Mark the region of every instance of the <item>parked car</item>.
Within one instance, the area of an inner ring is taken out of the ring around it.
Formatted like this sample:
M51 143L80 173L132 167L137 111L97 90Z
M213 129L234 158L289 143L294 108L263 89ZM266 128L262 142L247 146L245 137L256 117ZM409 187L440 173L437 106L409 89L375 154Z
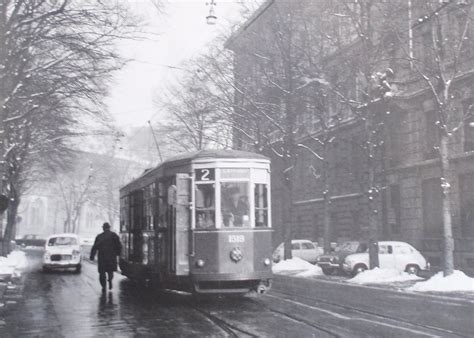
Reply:
M366 243L358 241L346 241L339 246L335 248L335 252L330 254L326 254L322 255L318 258L317 263L322 269L324 274L328 275L333 274L337 272L339 273L343 272L342 265L346 256L350 254L363 252L367 251L368 247Z
M74 268L78 274L81 270L81 250L79 237L75 234L68 234L58 234L50 236L46 241L45 252L43 258L43 271L47 272L53 269L63 269Z
M317 259L323 252L322 248L318 247L316 244L309 240L303 239L296 239L291 241L292 249L292 257L297 257L314 264L316 263ZM284 243L280 243L273 253L273 261L276 263L283 259L284 255Z
M395 269L401 271L405 271L412 274L416 274L421 270L429 270L430 266L429 262L425 259L421 253L408 243L396 241L378 241L379 255L379 267L382 268ZM368 251L363 253L357 253L346 256L342 266L345 272L350 273L354 275L368 269L369 265L369 255Z
M34 234L27 234L22 237L23 238L17 239L15 241L16 245L23 248L30 247L44 247L46 240L38 235Z

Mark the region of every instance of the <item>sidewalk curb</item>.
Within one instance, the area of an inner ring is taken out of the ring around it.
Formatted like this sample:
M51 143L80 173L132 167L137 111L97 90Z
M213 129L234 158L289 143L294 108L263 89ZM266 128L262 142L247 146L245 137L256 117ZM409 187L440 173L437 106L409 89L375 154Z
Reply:
M474 294L472 298L466 298L447 295L443 293L425 293L412 291L408 291L401 289L394 289L389 286L377 285L363 285L339 281L314 278L305 278L283 275L274 274L273 280L274 282L272 288L276 291L282 290L278 287L282 284L284 292L300 296L304 296L300 294L291 293L292 288L294 291L294 283L301 287L303 286L307 289L311 289L311 287L318 283L333 284L350 288L357 288L372 289L380 291L389 292L397 294L408 295L416 297L428 298L453 302L454 301L469 303L474 304Z

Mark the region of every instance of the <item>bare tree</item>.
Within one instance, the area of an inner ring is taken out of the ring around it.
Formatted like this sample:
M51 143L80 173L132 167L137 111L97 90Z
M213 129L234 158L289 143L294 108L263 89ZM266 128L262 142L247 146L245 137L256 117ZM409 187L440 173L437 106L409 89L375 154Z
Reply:
M403 49L404 55L410 62L411 70L428 93L434 104L433 118L431 119L434 142L433 146L439 156L440 181L442 196L443 234L444 241L443 250L443 271L445 276L452 274L454 269L454 261L453 254L454 248L452 218L452 212L453 198L452 185L454 181L452 166L454 151L451 145L454 139L472 118L474 113L473 102L464 102L464 106L459 101L463 99L462 90L462 79L469 65L467 61L471 54L473 46L472 40L473 20L472 3L460 1L444 2L423 1L409 9L419 15L419 19L410 26L410 35L399 34L402 45L408 47Z
M69 148L68 137L81 133L79 128L81 116L103 119L104 112L101 99L106 93L106 85L112 71L121 67L122 62L114 50L114 42L117 38L129 36L135 29L135 25L127 18L126 13L117 3L110 5L99 2L87 2L77 3L66 0L54 2L38 0L26 2L5 0L0 2L0 126L3 131L2 144L2 155L6 161L7 190L11 203L5 237L6 241L14 235L14 221L16 217L16 210L28 178L27 171L34 167L33 163L40 163L47 153L49 157L58 159L65 153L61 150Z

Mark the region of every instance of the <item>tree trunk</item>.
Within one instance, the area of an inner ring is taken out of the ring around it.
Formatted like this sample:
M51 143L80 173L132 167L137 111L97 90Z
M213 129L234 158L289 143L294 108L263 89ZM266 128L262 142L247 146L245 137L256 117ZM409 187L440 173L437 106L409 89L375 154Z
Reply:
M370 111L366 121L366 132L368 137L367 141L368 153L368 187L369 189L367 193L368 197L369 233L369 268L372 269L379 266L378 245L378 221L379 223L378 210L379 206L378 199L379 194L376 185L376 152L375 148L376 137L374 128L374 115Z
M286 260L292 258L291 246L291 241L293 236L292 225L293 217L293 213L292 182L289 176L291 174L287 173L285 175L285 182L284 187L286 188L283 195L283 209L282 207L283 214L282 221L283 219L284 233L284 259Z
M323 167L322 176L324 187L323 197L324 219L324 234L323 232L324 241L323 243L324 253L330 253L331 249L331 198L329 180L328 173L329 169L328 160L327 155L328 157L328 151L324 151L324 162ZM327 147L327 145L324 146Z
M13 201L11 200L8 208L7 217L7 222L3 239L3 250L2 254L5 255L10 252L10 245L11 241L15 239L16 233L16 222L18 211L19 201L15 199Z
M64 233L68 233L70 231L70 227L71 217L68 213L66 220L65 218L63 229L64 231Z
M451 188L450 184L452 181L452 177L450 169L449 156L449 145L448 147L449 136L444 133L441 136L440 144L441 174L442 200L443 222L443 233L444 237L443 256L443 273L445 277L454 273L454 260L453 256L454 246L452 231L451 202Z

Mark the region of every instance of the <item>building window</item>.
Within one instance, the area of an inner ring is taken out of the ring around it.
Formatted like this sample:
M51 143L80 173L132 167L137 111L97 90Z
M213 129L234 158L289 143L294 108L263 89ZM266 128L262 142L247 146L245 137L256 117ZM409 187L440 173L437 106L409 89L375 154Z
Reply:
M404 112L395 112L394 114L390 114L388 120L388 128L387 132L388 136L388 158L390 166L397 166L400 162L401 156L401 146L402 136L406 113Z
M463 102L463 116L466 116L467 118L464 123L464 151L470 151L474 150L474 99L471 99Z
M433 40L432 36L431 27L430 25L427 25L427 27L424 27L425 29L421 36L422 40L422 55L423 67L427 70L431 69L432 68L433 56Z
M424 155L424 159L432 159L437 157L440 140L440 130L436 123L437 123L438 119L435 111L429 111L425 113L426 128L425 129L426 133L425 137L426 143L426 147Z
M401 234L401 219L400 196L400 186L397 184L393 184L388 187L387 197L387 223L389 227L391 234Z
M330 230L329 228L330 236L329 235L331 243L332 242L337 242L339 235L339 230L338 232L339 226L339 214L336 212L332 212L330 218Z
M461 50L460 48L461 55L465 55L467 57L471 57L471 49L472 44L470 31L472 26L471 20L466 12L467 11L460 11L456 16L457 28L457 35L456 39L457 39L459 44L461 44Z
M442 196L441 183L439 178L433 178L422 181L422 192L423 214L423 219L424 233L425 237L440 237L442 234L443 224L442 201ZM414 208L417 206L411 206Z
M460 189L461 209L461 233L463 237L474 237L474 173L470 173L468 174L460 175L459 180Z

